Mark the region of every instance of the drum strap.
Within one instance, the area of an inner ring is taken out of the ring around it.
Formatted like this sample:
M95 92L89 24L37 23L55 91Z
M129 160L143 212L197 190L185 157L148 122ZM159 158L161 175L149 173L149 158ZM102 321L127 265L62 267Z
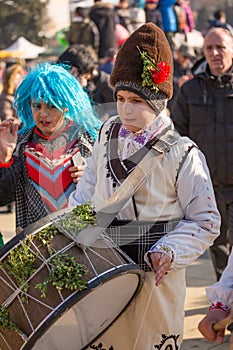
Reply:
M164 129L160 134L155 136L142 146L139 150L135 152L128 158L121 161L119 158L118 150L119 148L119 142L118 135L122 124L119 118L117 118L114 124L111 126L108 137L108 141L106 146L107 152L106 150L107 160L107 168L109 168L110 175L114 182L116 182L119 186L123 182L139 163L143 158L160 139L164 135L171 130L171 124Z
M78 235L77 242L84 245L89 246L93 245L100 233L104 231L111 223L117 215L120 210L126 205L128 201L134 194L151 173L158 165L164 157L170 150L171 147L176 144L179 134L175 131L170 129L170 130L160 137L157 141L145 155L138 164L108 200L106 201L101 210L96 213L96 219L98 223L98 227L93 228L93 226L82 230Z
M114 219L118 213L135 193L145 180L149 177L153 170L157 167L164 157L170 150L171 147L176 144L179 134L175 131L170 129L166 134L162 135L146 154L144 156L133 170L126 178L109 199L105 203L99 212L96 213L96 218L99 225L106 228Z

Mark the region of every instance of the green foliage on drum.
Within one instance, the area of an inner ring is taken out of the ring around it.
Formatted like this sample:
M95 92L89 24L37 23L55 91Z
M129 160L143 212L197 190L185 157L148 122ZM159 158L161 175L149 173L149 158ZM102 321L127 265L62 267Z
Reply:
M64 288L71 290L76 290L81 291L87 288L87 282L82 277L88 273L87 268L83 265L78 263L76 258L64 253L60 253L56 255L56 251L50 251L51 255L55 254L51 259L49 263L51 267L50 273L46 279L42 283L38 283L35 287L41 291L41 298L45 298L48 285L50 282L59 292Z
M88 268L79 262L77 256L72 256L72 250L76 246L76 235L84 228L89 225L96 225L96 220L91 205L86 203L58 217L59 220L50 221L47 226L41 230L31 234L25 235L18 243L0 263L0 269L4 269L11 277L13 286L17 286L16 299L19 295L22 302L29 302L30 298L36 298L41 291L40 298L45 298L47 292L55 288L62 298L69 293L82 291L87 288L88 284ZM7 310L7 305L3 304L0 307L0 327L17 332L21 337L25 336L13 321L11 317L11 311ZM66 289L63 296L63 289ZM65 236L65 240L60 239ZM66 242L67 245L62 246ZM38 271L42 272L39 275Z
M48 247L51 241L54 237L55 235L59 233L59 230L53 225L50 226L43 229L39 232L38 231L37 236L40 241L43 245Z
M79 232L87 226L91 225L95 226L97 223L90 203L80 204L77 208L74 208L70 213L66 213L64 216L60 218L59 223L55 222L50 226L43 229L39 232L37 234L38 239L40 240L42 244L48 246L55 235L59 233L59 229L63 229L69 233L73 236L76 237Z
M17 286L21 288L22 293L21 294L21 301L27 301L26 294L30 286L28 280L36 270L34 265L37 257L38 257L38 253L31 250L32 237L28 236L26 240L21 242L20 246L17 247L11 251L10 251L7 262L4 263L4 266L6 268L11 276L16 280ZM1 263L0 268L4 267Z
M94 225L98 224L96 223L96 219L94 215L92 207L90 203L84 203L86 204L82 204L75 208L70 214L73 212L80 220L88 224ZM69 217L69 213L68 212L67 217Z
M58 228L62 230L62 228L69 233L74 237L76 237L80 231L89 225L97 226L95 225L97 225L95 216L94 216L92 208L90 203L84 203L86 204L82 204L75 208L69 213L67 213L64 217L59 220Z
M13 321L10 316L9 312L7 308L3 306L0 306L0 326L4 329L5 329L9 330L14 331L19 334L21 334L21 330L18 327Z

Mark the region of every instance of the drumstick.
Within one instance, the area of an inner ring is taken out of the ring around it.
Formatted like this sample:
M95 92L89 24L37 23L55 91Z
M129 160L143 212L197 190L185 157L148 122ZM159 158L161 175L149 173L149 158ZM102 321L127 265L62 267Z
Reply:
M225 318L219 321L214 324L213 323L213 327L214 331L219 331L221 329L225 328L228 324L233 322L233 311L231 311L231 313Z

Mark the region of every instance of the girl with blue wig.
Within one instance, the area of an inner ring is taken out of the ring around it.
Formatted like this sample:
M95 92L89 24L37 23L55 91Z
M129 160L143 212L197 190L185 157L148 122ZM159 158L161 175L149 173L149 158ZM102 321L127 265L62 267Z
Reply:
M52 63L42 63L35 66L26 76L15 92L14 106L22 123L22 128L18 133L18 128L13 119L5 120L0 126L0 179L1 183L0 194L0 206L15 201L16 209L16 228L24 228L50 213L66 207L69 194L75 189L75 185L82 175L85 165L85 159L90 155L101 124L100 120L94 114L89 97L77 80L69 72L65 66Z

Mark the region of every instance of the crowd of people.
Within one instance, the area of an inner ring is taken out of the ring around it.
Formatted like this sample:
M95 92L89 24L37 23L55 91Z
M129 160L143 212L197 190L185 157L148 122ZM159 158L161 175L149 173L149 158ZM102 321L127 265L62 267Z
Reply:
M94 5L88 8L76 7L69 30L66 31L66 38L70 45L75 43L90 46L97 54L99 59L102 59L109 48L114 47L118 48L122 45L129 35L145 23L151 22L155 24L163 30L172 48L175 48L174 36L178 33L182 36L182 41L187 41L187 33L191 32L195 27L194 15L188 0L145 0L141 1L129 0L119 0L118 4L114 6L102 0L94 1Z
M233 179L232 175L233 163L231 148L233 141L231 133L233 109L233 44L232 27L227 23L222 10L215 11L214 17L203 30L203 47L200 52L187 41L187 34L195 28L194 17L188 0L150 0L140 1L120 0L116 7L99 0L89 9L76 8L72 23L66 35L70 45L54 62L39 62L28 70L17 62L5 68L0 99L0 206L8 206L10 212L14 202L16 214L16 228L18 232L49 214L63 208L91 202L95 211L101 211L104 204L138 167L150 156L149 170L124 207L120 208L108 228L108 234L119 247L145 271L145 281L140 292L113 325L90 345L90 349L161 349L167 345L172 350L180 349L183 338L185 284L185 268L209 248L217 282L206 290L210 305L207 314L197 327L205 338L211 341L223 342L224 330L214 331L213 324L230 314L233 302L232 274L233 262ZM113 113L104 121L100 119L95 107L107 103L116 105ZM182 34L182 44L177 47L174 40L176 33ZM125 232L129 235L123 244Z

